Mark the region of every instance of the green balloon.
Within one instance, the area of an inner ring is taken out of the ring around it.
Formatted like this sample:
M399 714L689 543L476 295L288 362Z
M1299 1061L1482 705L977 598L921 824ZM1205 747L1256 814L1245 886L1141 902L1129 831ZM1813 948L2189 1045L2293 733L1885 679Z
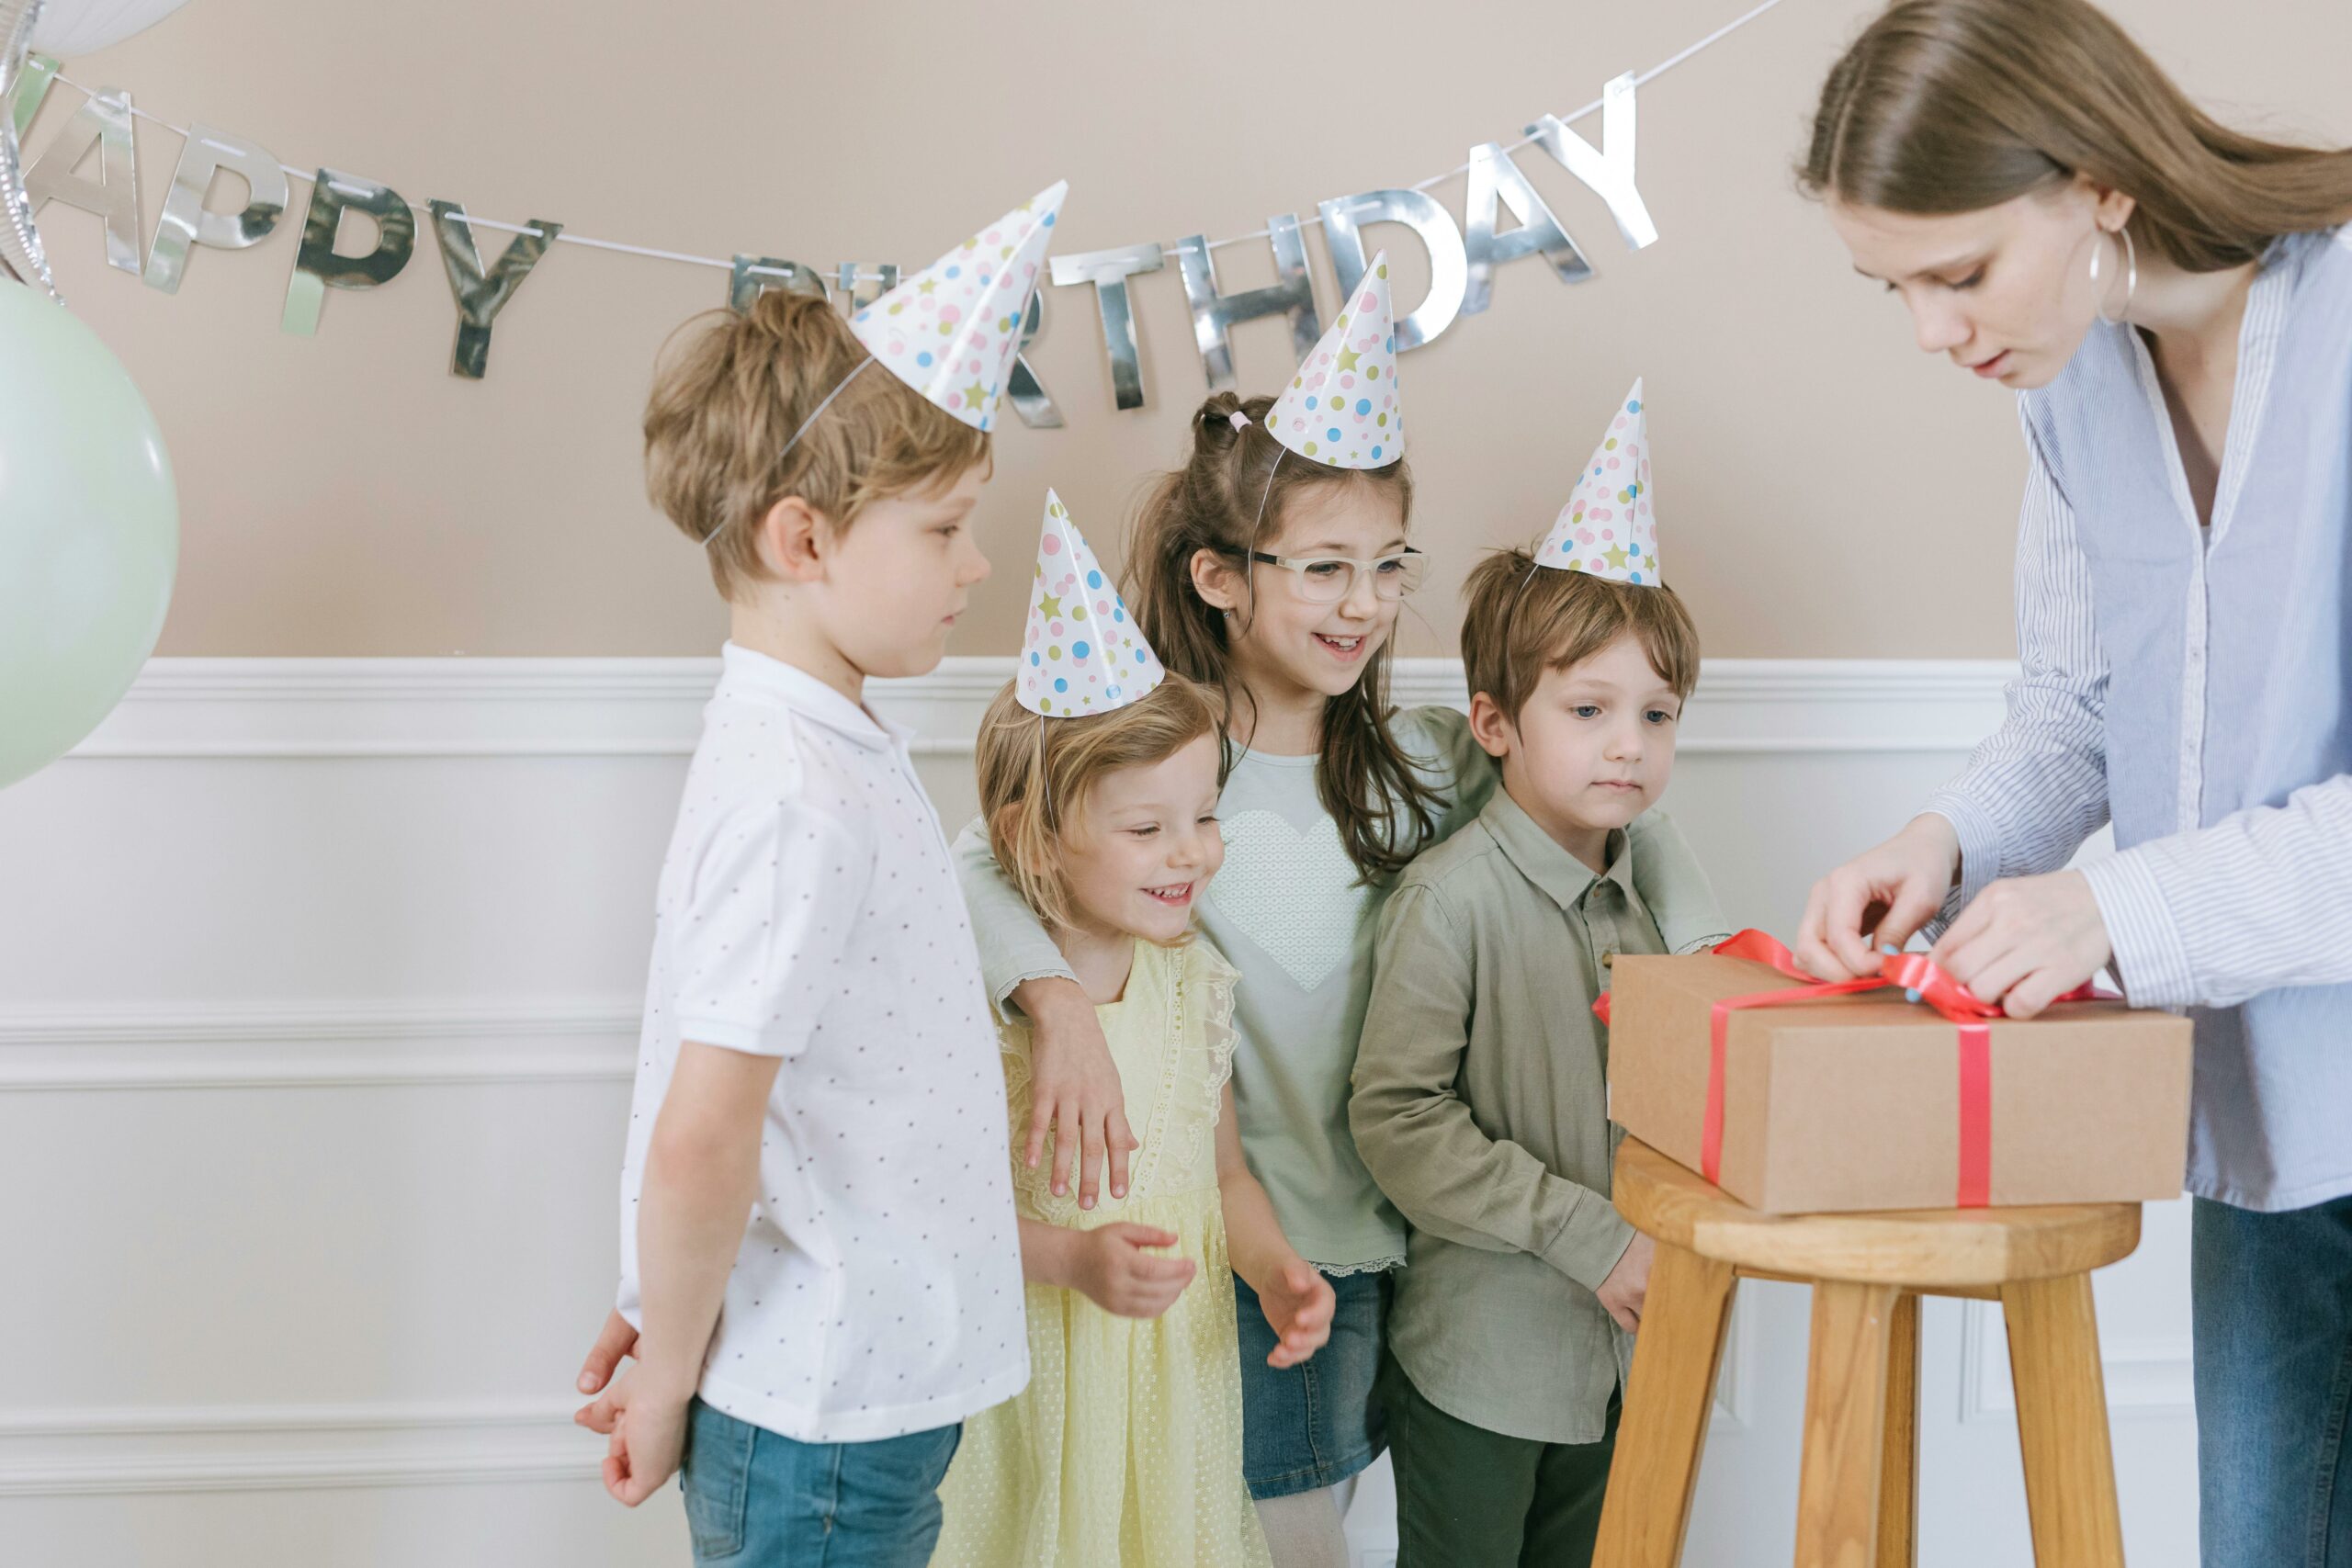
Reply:
M169 461L153 419L127 371L89 329L60 305L28 288L0 279L0 789L44 767L88 735L122 697L155 645L168 606L178 549L177 506Z

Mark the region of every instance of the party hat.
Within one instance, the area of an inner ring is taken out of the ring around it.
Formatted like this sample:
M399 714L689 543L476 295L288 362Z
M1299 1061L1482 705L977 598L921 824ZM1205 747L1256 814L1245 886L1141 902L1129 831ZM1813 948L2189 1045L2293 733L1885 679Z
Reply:
M1571 495L1535 553L1538 564L1637 584L1662 584L1650 492L1651 483L1642 379L1637 378L1582 473Z
M937 406L981 431L991 430L1001 393L1014 358L1068 183L1058 181L853 316L852 329L879 363Z
M1404 431L1396 375L1396 348L1385 251L1377 254L1335 321L1269 412L1265 426L1293 453L1329 467L1370 469L1397 461L1404 452Z
M1166 672L1057 495L1049 488L1019 675L1018 700L1029 711L1057 717L1107 713L1141 698L1159 685Z

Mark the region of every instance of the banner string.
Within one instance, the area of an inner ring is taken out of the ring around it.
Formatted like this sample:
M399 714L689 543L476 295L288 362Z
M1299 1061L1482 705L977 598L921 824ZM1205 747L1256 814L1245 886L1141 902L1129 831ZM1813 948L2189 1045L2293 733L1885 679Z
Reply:
M664 249L635 245L578 234L567 228L554 236L552 243L731 271L734 261ZM1753 7L1634 79L1637 89L1700 53L1781 4L1781 0L1763 0ZM521 235L541 233L536 225L513 223L468 214L463 220L474 228ZM171 131L184 140L195 140L187 128L131 105L130 112L138 118ZM1261 230L1206 243L1209 252L1271 236L1271 230ZM1467 172L1466 163L1408 187L1423 192ZM1597 99L1559 119L1571 125L1602 109L1604 100ZM290 179L315 182L319 168L306 170L282 162L278 166ZM52 78L89 97L96 92L60 72ZM1539 139L1532 134L1502 145L1507 153L1533 144ZM206 137L202 143L213 151L233 155L241 152ZM423 219L430 220L429 208L412 202L407 204ZM1320 214L1299 219L1300 227L1321 225ZM351 197L367 194L347 187L332 186ZM860 281L883 281L877 275L859 274ZM838 272L835 266L818 269L830 278ZM1162 250L1174 253L1178 245L1163 242ZM752 266L750 271L770 274L777 270Z

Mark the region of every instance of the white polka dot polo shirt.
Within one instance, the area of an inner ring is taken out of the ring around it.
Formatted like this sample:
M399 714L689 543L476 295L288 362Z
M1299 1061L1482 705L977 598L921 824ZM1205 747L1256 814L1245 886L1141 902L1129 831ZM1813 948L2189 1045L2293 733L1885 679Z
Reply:
M914 773L906 736L803 671L729 643L660 881L646 1011L622 1181L622 1313L638 1321L637 1210L646 1151L683 1040L783 1058L762 1131L761 1183L699 1386L703 1399L728 1415L805 1442L867 1441L945 1426L1012 1396L1028 1377L1023 1298L997 1043L967 916L935 813Z

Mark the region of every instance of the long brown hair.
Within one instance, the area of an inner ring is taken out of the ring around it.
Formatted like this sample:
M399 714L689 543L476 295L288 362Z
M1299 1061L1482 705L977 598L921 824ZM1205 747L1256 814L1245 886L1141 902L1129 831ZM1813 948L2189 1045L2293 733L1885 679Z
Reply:
M1263 425L1273 399L1218 392L1204 402L1192 422L1193 450L1185 465L1164 477L1148 494L1135 523L1124 581L1138 626L1168 668L1215 688L1234 702L1230 644L1223 615L1198 595L1191 562L1202 548L1218 552L1248 572L1253 542L1278 537L1286 507L1306 491L1340 485L1376 486L1396 495L1401 515L1409 516L1413 484L1402 457L1377 469L1341 469L1288 455ZM1325 700L1317 780L1320 802L1335 819L1347 853L1365 881L1397 873L1434 833L1437 799L1391 731L1388 684L1392 644L1383 643L1348 693Z
M1909 214L1976 211L2081 175L2135 198L2130 227L2137 243L2188 272L2215 272L2256 261L2280 235L2327 229L2352 220L2352 152L2269 142L2227 128L2204 113L2114 21L2086 0L1897 0L1867 27L1826 78L1799 181L1811 195Z
M1225 708L1213 690L1171 672L1146 695L1111 712L1093 716L1042 717L1020 705L1014 682L1008 682L992 702L980 725L976 755L981 809L997 864L1005 870L1032 908L1049 928L1071 926L1077 914L1058 847L1098 781L1114 770L1162 761L1202 736L1221 735Z

